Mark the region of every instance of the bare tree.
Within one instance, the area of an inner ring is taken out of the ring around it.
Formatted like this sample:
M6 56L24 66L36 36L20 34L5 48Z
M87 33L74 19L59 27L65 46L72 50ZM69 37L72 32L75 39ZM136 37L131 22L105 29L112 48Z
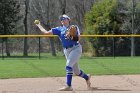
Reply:
M72 22L77 24L79 27L81 31L82 31L84 24L84 13L87 12L92 5L92 3L96 0L75 0L77 1L69 0L30 0L29 7L30 5L29 12L28 21L32 24L35 19L39 19L45 28L48 29L61 25L60 21L58 19L59 15L66 14L70 16L72 20ZM41 39L41 41L43 44L44 45L48 45L48 42L44 43L45 40L49 41L50 46L52 53L52 55L55 55L55 52L57 48L55 45L56 43L60 44L57 42L54 43L54 39L56 42L56 39L52 38L48 38L50 39ZM39 29L35 27L35 25L29 25L28 27L31 29L29 33L30 34L39 34L41 33L37 30ZM46 48L42 46L41 47L43 49L45 48L47 50L48 50L47 46ZM37 43L37 39L35 42ZM74 21L73 19L74 17ZM29 49L30 51L30 48Z
M51 21L50 16L51 13L50 8L50 0L45 0L47 1L42 0L38 1L39 0L35 0L31 2L31 7L30 5L32 13L29 15L32 15L33 19L38 19L42 22L41 23L45 29L50 30L51 28L51 26L50 19ZM51 49L53 57L54 56L56 56L56 51L54 45L54 38L49 38Z
M50 12L49 6L50 8L49 3L50 5L50 0L48 0L48 5L47 6L48 8L47 13L48 11L47 15L47 19L48 19L46 27L47 27L47 30L50 30L51 28L50 23L49 19L50 21L49 14L49 10ZM50 39L50 42L52 53L53 56L56 56L56 53L54 45L54 38L53 37L48 39Z
M28 20L27 22L28 18L28 14L29 8L29 0L25 0L25 12L24 25L25 31L25 35L28 35L28 24L27 26L28 22L27 24ZM26 36L24 39L24 51L23 55L26 56L28 56L28 44Z

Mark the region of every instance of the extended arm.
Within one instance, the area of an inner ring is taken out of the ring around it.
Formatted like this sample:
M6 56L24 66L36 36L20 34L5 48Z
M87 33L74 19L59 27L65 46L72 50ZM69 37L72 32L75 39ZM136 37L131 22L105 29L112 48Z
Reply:
M35 25L40 29L42 33L48 35L52 35L53 34L51 30L48 31L45 29L43 27L40 23L40 22L37 24Z

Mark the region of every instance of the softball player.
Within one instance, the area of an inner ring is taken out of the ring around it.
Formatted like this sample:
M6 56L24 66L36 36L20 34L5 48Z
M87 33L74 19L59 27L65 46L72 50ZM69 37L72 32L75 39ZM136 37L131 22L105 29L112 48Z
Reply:
M59 91L72 91L73 89L71 84L72 80L73 72L77 75L85 79L88 89L89 89L91 84L90 81L90 77L92 77L88 74L86 74L81 70L80 70L78 65L78 61L82 53L82 48L79 42L80 34L80 32L78 26L75 25L77 29L77 35L76 33L77 38L73 40L71 40L71 39L67 37L66 32L71 25L70 26L71 18L69 16L65 15L61 15L59 18L61 22L62 26L57 27L50 29L52 30L47 31L42 27L40 23L36 24L43 33L49 35L58 35L61 41L63 46L64 52L66 59L66 86L62 88L59 89Z

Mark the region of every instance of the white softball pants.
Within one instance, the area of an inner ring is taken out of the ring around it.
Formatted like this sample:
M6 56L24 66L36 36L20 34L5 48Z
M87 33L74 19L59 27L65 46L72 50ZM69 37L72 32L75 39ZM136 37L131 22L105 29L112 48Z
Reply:
M80 44L77 45L72 47L73 48L64 49L64 53L66 58L66 66L72 67L73 72L77 75L81 74L80 73L80 70L78 65L78 61L82 53L82 48Z

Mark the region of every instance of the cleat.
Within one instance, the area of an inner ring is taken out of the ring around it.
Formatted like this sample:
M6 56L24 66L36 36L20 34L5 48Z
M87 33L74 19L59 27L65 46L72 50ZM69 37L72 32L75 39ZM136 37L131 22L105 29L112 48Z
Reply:
M60 88L59 91L73 91L73 88L69 86L67 86Z
M89 74L86 75L89 77L87 81L86 79L87 88L90 89L91 89L91 81L90 83L91 75Z

